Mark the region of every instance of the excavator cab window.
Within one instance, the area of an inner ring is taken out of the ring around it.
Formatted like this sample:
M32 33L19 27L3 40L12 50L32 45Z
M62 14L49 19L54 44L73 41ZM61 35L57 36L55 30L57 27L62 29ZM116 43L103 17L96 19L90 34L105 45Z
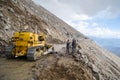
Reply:
M43 36L39 36L38 39L40 41L44 41L44 40Z

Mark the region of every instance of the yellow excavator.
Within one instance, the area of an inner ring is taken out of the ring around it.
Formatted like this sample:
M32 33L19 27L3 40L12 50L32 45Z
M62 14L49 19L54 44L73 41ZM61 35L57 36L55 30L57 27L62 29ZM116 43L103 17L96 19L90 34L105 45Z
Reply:
M16 58L22 56L26 56L28 60L35 60L39 59L42 54L48 49L53 46L47 44L45 39L46 37L43 33L39 34L34 33L25 31L21 31L19 32L15 32L13 37L12 38L11 42L13 43L7 47L6 46L6 51L5 53L7 58Z

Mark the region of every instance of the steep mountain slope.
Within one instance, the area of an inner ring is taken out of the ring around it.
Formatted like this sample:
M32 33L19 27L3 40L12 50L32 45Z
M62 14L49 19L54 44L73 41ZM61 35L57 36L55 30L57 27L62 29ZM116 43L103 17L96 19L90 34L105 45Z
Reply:
M0 29L1 27L0 33L1 33L0 37L4 40L8 40L8 38L12 38L11 37L15 30L16 31L20 31L20 29L23 29L23 31L25 27L29 26L28 30L34 32L36 26L38 26L38 32L43 32L48 35L49 40L56 42L53 40L59 41L57 42L62 42L66 40L67 37L72 37L76 34L77 37L81 37L82 36L83 38L83 35L78 32L67 24L43 8L43 7L35 5L31 0L30 1L24 0L3 0L4 1L1 1L0 13L1 11L0 16L1 23ZM4 34L5 33L7 34Z
M54 54L46 56L42 58L38 61L34 63L30 63L22 61L18 62L14 60L10 60L10 61L3 58L0 58L1 62L0 63L1 64L0 69L0 79L3 80L29 80L30 77L33 80L84 80L120 80L120 58L114 55L100 47L91 40L79 32L72 28L72 27L61 20L42 7L35 4L30 0L0 0L0 42L4 44L8 43L14 32L26 29L26 30L34 32L34 30L37 25L38 33L42 32L46 34L47 36L47 41L51 43L65 43L66 39L75 37L78 41L78 45L82 48L78 48L77 52L71 55L66 56L65 53L65 47L61 47L58 52L58 54ZM21 73L27 70L31 70L30 71L23 73ZM22 66L17 66L20 65ZM26 66L29 65L31 66Z

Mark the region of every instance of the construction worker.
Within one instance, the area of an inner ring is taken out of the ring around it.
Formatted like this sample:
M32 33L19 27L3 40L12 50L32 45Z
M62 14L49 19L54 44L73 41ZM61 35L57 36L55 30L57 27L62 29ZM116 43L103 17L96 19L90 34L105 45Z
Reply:
M66 53L69 54L70 45L70 41L68 40L67 39L66 46Z
M75 53L76 52L76 48L77 44L75 39L73 39L72 42L72 53Z

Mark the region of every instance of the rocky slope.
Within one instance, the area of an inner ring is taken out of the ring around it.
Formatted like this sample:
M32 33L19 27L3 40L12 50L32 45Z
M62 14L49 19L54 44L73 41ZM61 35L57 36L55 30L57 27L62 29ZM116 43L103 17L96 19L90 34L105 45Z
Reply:
M0 66L0 79L3 80L30 80L28 79L37 80L120 80L120 58L114 55L100 47L91 40L79 32L74 29L69 25L64 22L51 13L40 6L35 4L30 0L0 0L0 41L1 45L5 45L9 43L10 39L15 31L26 30L34 32L34 30L37 25L38 33L42 32L46 34L47 36L47 41L51 43L65 43L66 39L69 38L75 38L78 40L78 44L81 48L82 49L78 48L76 53L68 55L67 57L65 54L65 47L60 47L60 48L57 52L59 53L46 56L42 58L38 61L34 63L30 63L22 61L20 61L20 63L16 61L9 61L3 58L0 58L1 62L0 63L3 66ZM23 73L21 72L28 70L27 71L29 72ZM16 65L18 65L24 65L20 67ZM28 63L31 66L27 66ZM15 74L15 77L11 76Z
M48 11L43 8L43 7L36 5L30 0L31 1L23 0L1 0L0 9L0 25L1 23L0 30L0 38L6 41L7 40L11 37L15 30L16 31L20 31L21 29L24 30L26 28L30 31L34 32L36 26L38 26L38 33L40 32L44 32L48 37L50 41L52 41L56 42L56 41L60 42L60 43L65 41L67 37L72 37L76 34L77 37L81 37L81 35L83 39L83 35L78 32L67 24L61 20L59 19ZM60 36L62 37L59 37Z

